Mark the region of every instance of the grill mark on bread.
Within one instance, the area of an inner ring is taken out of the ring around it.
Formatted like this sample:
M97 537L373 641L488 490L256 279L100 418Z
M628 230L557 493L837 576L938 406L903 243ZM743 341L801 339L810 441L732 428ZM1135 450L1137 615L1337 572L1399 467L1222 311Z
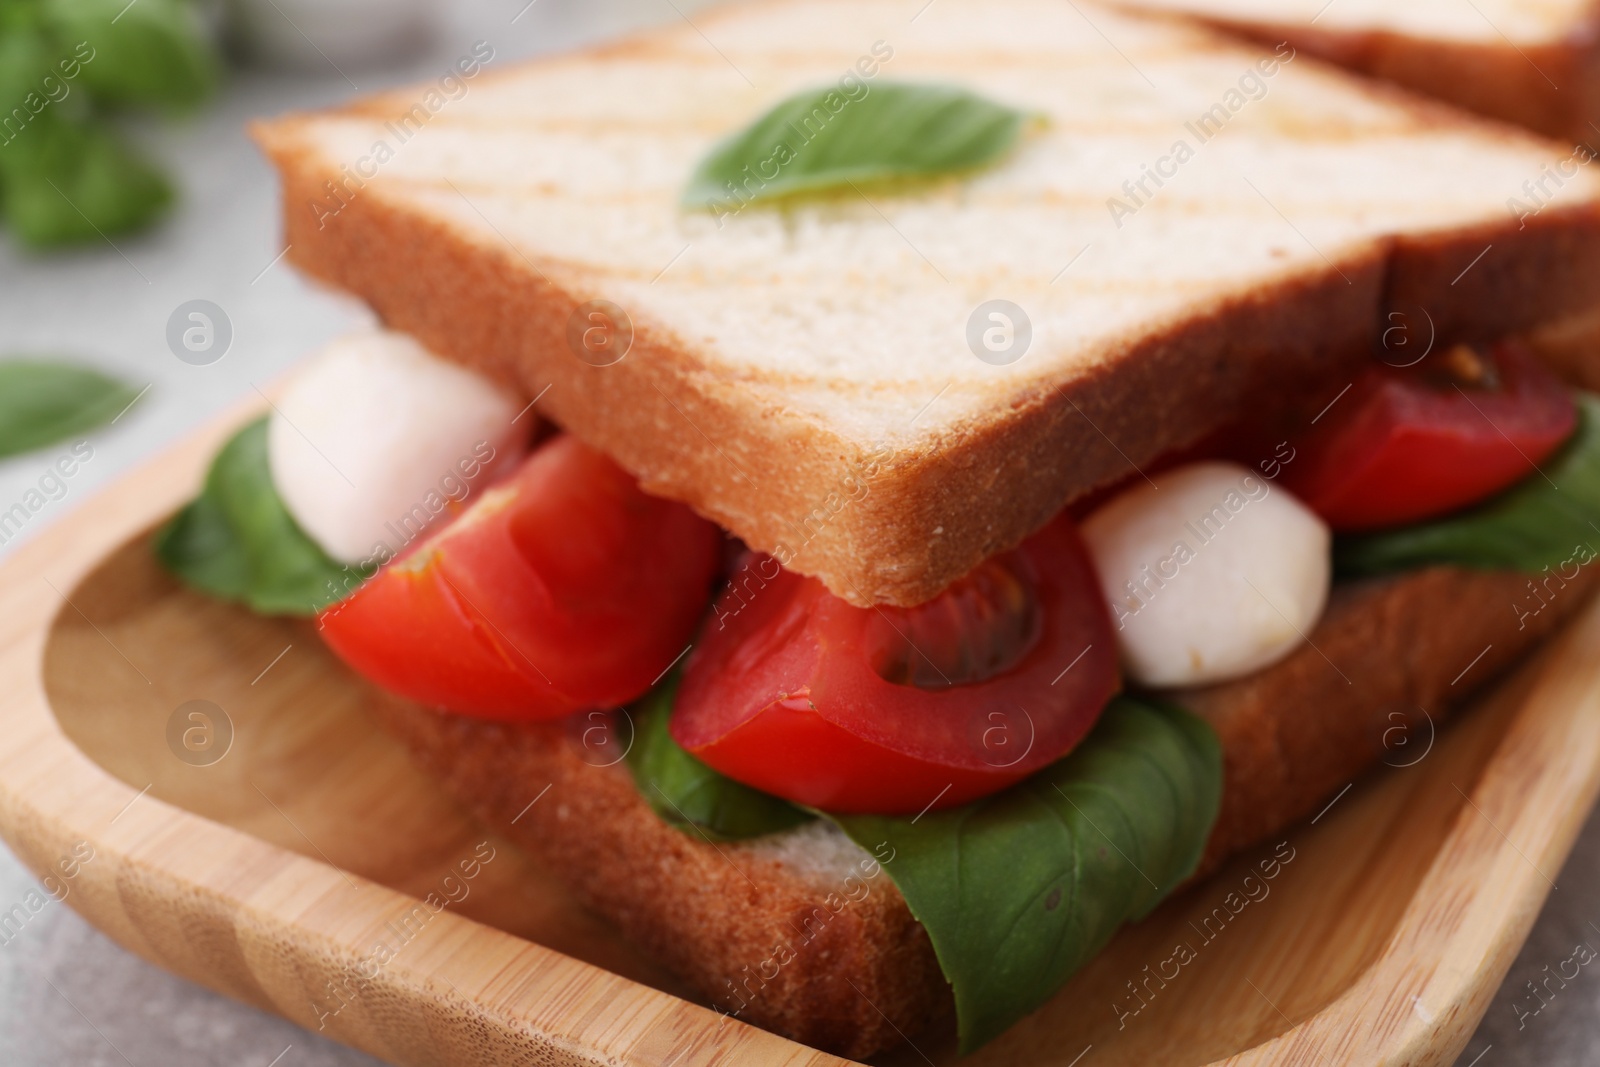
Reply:
M451 111L448 104L430 115L425 128L469 134L500 133L517 139L539 134L623 136L639 141L675 143L690 139L698 142L728 133L726 118L713 114L702 115L695 121L664 121L658 118L602 117L552 115L540 109L503 118ZM1338 145L1354 140L1391 136L1402 139L1437 126L1440 115L1428 115L1425 108L1415 112L1383 112L1362 122L1340 115L1316 116L1314 121L1294 122L1284 115L1281 123L1270 126L1275 134L1288 136L1305 145ZM1118 137L1133 141L1149 135L1181 135L1184 121L1198 116L1175 112L1167 118L1100 123L1087 116L1052 120L1053 129L1072 135ZM379 98L365 98L326 115L326 123L348 122L365 128L403 117L417 101L414 95L402 92ZM1460 125L1463 116L1440 108L1451 125ZM1226 135L1229 127L1223 126L1216 136ZM1250 136L1236 131L1232 136Z

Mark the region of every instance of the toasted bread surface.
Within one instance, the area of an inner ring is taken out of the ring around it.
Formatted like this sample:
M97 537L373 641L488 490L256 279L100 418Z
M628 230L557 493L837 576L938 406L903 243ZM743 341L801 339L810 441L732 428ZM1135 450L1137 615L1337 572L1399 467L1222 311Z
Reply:
M1546 365L1554 369L1570 384L1583 389L1600 392L1600 307L1589 312L1553 323L1529 336L1528 341L1533 350Z
M1308 398L1364 360L1395 307L1421 312L1445 340L1509 333L1600 302L1600 178L1580 172L1535 217L1516 218L1505 201L1566 151L1299 58L1179 22L1048 0L940 0L913 19L893 0L768 0L721 8L623 42L478 75L453 99L426 85L257 126L256 136L281 170L289 256L306 271L365 298L387 322L539 399L538 410L620 461L653 492L683 501L854 603L916 604L1042 525L1066 501L1263 406ZM1042 116L1043 121L1000 166L917 190L849 189L824 201L715 214L678 203L689 174L709 147L791 92L843 79L868 90L885 80L954 82ZM968 327L994 298L1017 304L1031 323L1031 343L1013 363L992 366L969 348ZM631 349L608 367L581 358L582 302L618 304L632 324Z
M791 832L745 842L717 842L670 826L655 814L624 767L612 763L619 735L590 746L566 724L508 726L440 715L416 705L379 701L380 717L455 796L486 822L501 827L564 878L588 904L617 924L632 941L694 985L711 1005L725 1013L841 1055L860 1057L897 1043L896 1027L909 1034L927 1026L950 1001L929 941L881 867L833 826L816 822Z
M1547 586L1529 576L1439 567L1336 587L1328 608L1307 642L1271 668L1240 680L1177 694L1177 700L1209 721L1223 743L1226 785L1222 808L1201 868L1208 871L1233 853L1310 814L1375 760L1406 766L1420 755L1452 704L1503 672L1579 607L1600 584L1600 568L1587 567L1569 582L1556 577Z
M1377 0L1173 0L1117 0L1129 9L1184 14L1265 42L1284 42L1369 76L1378 77L1493 118L1580 143L1600 145L1600 76L1600 6L1591 0L1414 0L1402 4Z
M954 1009L929 940L876 860L825 823L742 843L717 843L669 825L656 815L616 756L627 730L597 734L565 724L501 725L442 715L401 701L378 701L381 718L468 808L549 864L593 906L725 1012L826 1050L857 1058L891 1046ZM1600 569L1589 568L1572 581L1531 591L1527 576L1436 568L1340 588L1306 644L1275 666L1242 680L1177 695L1217 730L1224 753L1224 798L1200 872L1314 812L1379 756L1398 765L1414 758L1453 704L1512 664L1579 607L1600 581Z

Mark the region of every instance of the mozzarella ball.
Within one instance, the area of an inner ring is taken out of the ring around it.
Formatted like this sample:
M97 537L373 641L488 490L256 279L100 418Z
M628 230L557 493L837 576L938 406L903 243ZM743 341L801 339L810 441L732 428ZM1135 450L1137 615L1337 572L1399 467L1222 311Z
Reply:
M1143 480L1097 509L1081 526L1112 612L1125 670L1130 679L1149 688L1208 684L1252 673L1287 655L1308 634L1325 608L1331 577L1331 535L1325 523L1289 493L1238 464L1201 461L1157 475L1155 487Z
M369 331L336 339L317 354L297 373L275 405L267 435L272 481L292 517L329 555L342 562L387 561L434 521L458 509L496 471L525 452L530 419L518 420L519 403L480 375L437 358L409 336L390 331Z

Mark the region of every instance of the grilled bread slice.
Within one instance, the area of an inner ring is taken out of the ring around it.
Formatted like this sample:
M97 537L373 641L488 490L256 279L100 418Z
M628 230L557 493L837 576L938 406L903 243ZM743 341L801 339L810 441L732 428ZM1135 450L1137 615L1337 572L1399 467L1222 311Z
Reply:
M858 1058L895 1044L953 1009L928 937L875 859L823 822L741 843L714 843L661 821L609 747L584 744L583 733L564 724L503 725L444 715L385 697L372 702L382 720L467 808L542 859L589 903L726 1013L826 1050ZM1379 755L1398 726L1422 738L1424 713L1437 723L1452 704L1515 662L1583 603L1600 581L1600 570L1591 566L1529 613L1513 608L1529 599L1526 576L1436 568L1340 587L1307 644L1276 665L1246 679L1180 695L1216 729L1224 752L1224 798L1201 870L1311 814Z
M1600 391L1600 307L1586 313L1556 322L1530 335L1529 343L1538 357L1571 384L1590 391Z
M1600 3L1583 0L1359 0L1117 0L1131 9L1185 14L1265 42L1289 41L1293 46L1365 74L1382 78L1487 116L1575 142L1600 146Z
M1505 200L1567 150L1355 78L1292 51L1242 43L1198 26L1054 0L868 0L766 0L718 9L619 43L455 80L454 97L426 85L257 126L256 136L281 170L289 256L307 272L363 297L386 321L446 355L518 386L550 418L615 458L655 493L679 499L853 603L918 604L995 552L1017 544L1069 501L1262 406L1343 381L1402 310L1446 341L1508 334L1600 303L1600 177L1580 172L1533 218L1517 219ZM688 176L710 147L789 93L846 79L867 89L890 80L953 82L1042 117L1011 157L990 170L914 190L850 189L822 201L716 214L679 204ZM978 359L967 335L994 299L1015 303L1032 326L1029 346L1005 366ZM578 307L597 299L623 309L632 348L607 367L570 342L590 324Z

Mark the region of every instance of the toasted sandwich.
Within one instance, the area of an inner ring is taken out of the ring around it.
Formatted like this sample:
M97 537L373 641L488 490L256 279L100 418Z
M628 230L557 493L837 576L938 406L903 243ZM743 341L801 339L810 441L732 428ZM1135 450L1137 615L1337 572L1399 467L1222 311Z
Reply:
M527 848L720 1012L847 1056L869 1056L954 1015L963 1049L975 1048L1042 1003L1117 930L1229 856L1312 814L1379 754L1395 724L1435 718L1524 656L1592 591L1600 511L1600 402L1558 379L1524 340L1542 326L1600 305L1600 185L1585 173L1530 219L1506 211L1505 196L1565 149L1323 65L1286 39L1265 45L1093 4L762 0L611 44L499 70L480 49L434 83L258 125L254 134L281 171L288 255L306 273L370 303L387 329L330 345L218 457L198 497L160 532L155 549L182 580L254 610L310 616L331 648L385 693L377 715L464 804Z

